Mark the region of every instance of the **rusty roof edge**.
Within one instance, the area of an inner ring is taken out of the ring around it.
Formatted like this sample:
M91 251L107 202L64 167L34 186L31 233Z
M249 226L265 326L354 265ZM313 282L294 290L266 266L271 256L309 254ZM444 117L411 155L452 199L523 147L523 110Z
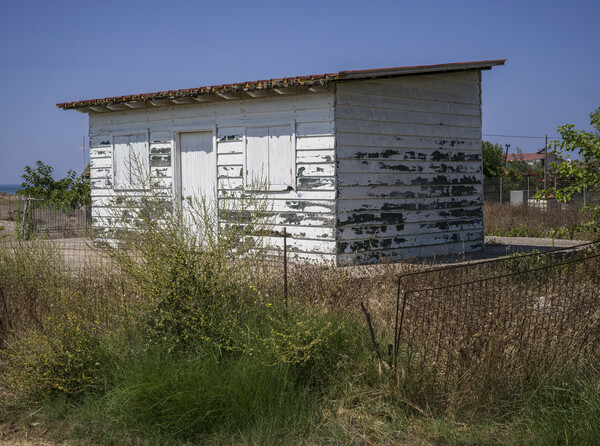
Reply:
M326 85L338 77L338 73L327 73L318 75L302 76L236 83L184 89L164 91L152 93L145 93L85 100L61 103L56 104L57 107L65 110L95 106L116 104L130 102L143 101L147 101L159 99L174 99L184 97L192 97L222 93L240 92L302 86Z
M499 60L475 61L476 62L438 64L434 65L417 66L359 70L347 71L339 71L340 80L347 79L357 79L375 77L415 74L455 71L468 70L485 70L490 69L494 66L504 65L507 59L497 59Z
M163 99L175 99L183 97L193 97L223 93L228 93L301 86L325 85L336 81L380 77L388 77L412 74L442 72L480 69L478 70L490 69L494 66L503 65L507 59L494 60L459 63L453 63L432 65L344 71L315 75L301 76L217 85L203 87L119 96L60 103L56 104L57 107L66 110L125 103Z

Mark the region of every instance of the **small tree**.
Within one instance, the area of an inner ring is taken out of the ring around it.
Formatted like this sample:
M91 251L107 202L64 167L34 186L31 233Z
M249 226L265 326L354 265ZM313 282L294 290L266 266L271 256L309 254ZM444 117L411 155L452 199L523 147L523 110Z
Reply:
M65 178L55 181L52 175L54 169L41 161L37 161L35 169L29 166L24 167L25 172L22 176L23 181L20 188L17 193L35 198L45 199L49 201L74 208L83 205L89 205L91 201L90 181L77 175L75 171L70 170Z
M568 160L556 166L556 172L559 178L568 180L561 189L548 188L539 195L546 197L553 194L558 201L565 202L571 199L573 195L580 193L585 189L588 193L597 189L600 185L600 107L590 114L590 122L596 132L588 132L580 130L576 130L572 124L567 124L558 128L561 139L552 142L553 152L558 155ZM596 237L600 236L600 205L596 204L592 206L587 206L583 209L591 212L592 218L583 225L571 228L572 234L588 231L594 233ZM579 160L571 160L569 155L576 152L579 156Z
M500 177L504 175L504 170L505 158L503 149L500 144L493 144L487 141L482 141L482 149L483 171L484 177Z

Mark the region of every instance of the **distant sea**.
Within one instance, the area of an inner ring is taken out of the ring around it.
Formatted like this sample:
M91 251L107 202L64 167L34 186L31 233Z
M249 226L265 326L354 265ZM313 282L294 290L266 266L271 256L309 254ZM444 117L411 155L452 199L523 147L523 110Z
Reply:
M0 192L5 192L12 195L15 194L18 189L20 189L21 184L0 184Z

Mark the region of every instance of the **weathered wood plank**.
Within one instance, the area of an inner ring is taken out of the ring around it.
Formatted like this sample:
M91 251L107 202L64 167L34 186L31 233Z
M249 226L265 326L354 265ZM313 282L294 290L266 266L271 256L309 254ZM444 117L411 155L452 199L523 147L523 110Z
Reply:
M343 106L352 106L356 105L364 107L383 108L381 109L410 111L430 113L440 113L457 115L480 116L480 109L479 104L464 104L448 102L430 101L414 98L413 99L383 96L377 96L364 93L354 92L340 92L337 97L337 104Z
M335 179L331 177L297 177L297 190L300 191L331 190L335 190Z
M227 165L236 166L243 165L244 161L244 157L242 153L228 153L226 154L218 154L217 162L219 166L229 166Z
M302 136L297 138L296 144L296 148L298 151L313 150L333 149L335 146L335 137L332 135L328 136Z
M471 196L449 197L442 197L394 198L378 199L372 198L350 199L338 199L337 206L338 212L379 211L408 211L423 210L444 209L462 207L470 207L483 203L481 195L473 195Z
M483 229L483 223L481 219L468 219L464 220L447 220L427 222L421 222L405 223L393 225L374 225L344 226L340 227L337 232L339 240L368 240L377 237L396 237L408 235L416 235L420 234L427 238L428 234L451 231L478 230Z
M404 211L361 211L344 213L338 212L337 223L337 227L347 226L370 225L393 225L416 222L428 222L446 220L483 219L483 210L481 204L476 206L467 208L461 207L450 209L425 210L421 211L414 210Z
M242 140L231 140L233 141L217 142L217 152L218 154L243 153L244 145Z
M422 149L378 148L370 148L341 146L337 149L337 159L378 160L403 161L432 161L436 162L445 161L456 161L460 162L469 161L482 161L481 152L478 150L465 150L463 149L441 150L437 148Z
M154 144L161 144L170 145L172 142L172 132L169 130L158 131L150 130L150 142Z
M474 196L482 194L483 188L481 184L471 184L449 185L445 184L443 185L418 185L384 186L383 185L369 186L340 187L338 197L340 200L347 199L380 199L395 198L408 199L412 198Z
M112 139L109 133L104 135L97 135L89 138L89 144L90 148L95 149L93 148L111 147L112 143Z
M418 124L437 125L467 127L475 127L479 128L481 125L481 116L475 116L461 115L408 111L390 110L382 108L377 108L370 106L363 106L351 105L353 106L338 105L336 108L336 119L346 119L370 121L380 121L410 124Z
M92 167L90 170L90 179L94 180L105 179L111 179L112 177L112 168L110 167L104 167L98 168Z
M217 101L209 103L199 103L187 106L180 106L158 107L120 112L111 112L90 115L90 123L96 126L106 125L115 120L128 123L148 121L173 120L182 121L188 119L212 119L216 116L225 118L234 116L255 115L270 113L272 114L292 116L296 113L305 114L314 110L329 110L334 104L333 94L323 94L313 95L297 95L284 97L274 96L262 99L223 101ZM233 127L237 124L231 119L228 127ZM155 125L152 130L156 130Z
M437 233L433 233L428 236L422 234L410 235L386 238L382 237L368 239L364 240L342 241L338 241L338 253L345 253L383 250L428 245L439 245L462 242L483 240L483 230L475 230L473 231L454 231Z
M478 173L425 173L421 172L410 175L400 175L394 171L389 173L373 173L369 175L353 174L338 175L338 183L341 187L348 186L363 186L382 185L386 186L411 185L448 185L471 184L482 184L482 175Z
M469 173L476 174L481 172L482 166L480 161L456 161L440 162L418 161L409 160L403 161L396 161L388 160L384 161L372 160L352 160L342 159L337 161L338 175L343 176L343 175L354 174L367 175L373 173L395 172L399 175L414 175L414 173L437 173L441 174L452 173Z
M297 167L297 177L322 177L333 176L335 173L335 167L333 163L319 164L299 164L298 162Z
M104 157L102 158L96 157L90 159L90 168L94 169L101 168L112 168L112 157Z
M335 254L337 250L336 242L332 240L318 240L304 239L288 238L287 243L287 248L289 252L318 253ZM264 243L272 249L283 249L283 237L265 237L262 238Z
M436 137L444 139L481 139L481 127L464 127L440 125L414 124L407 124L388 122L365 121L359 120L341 119L336 122L336 127L339 132L385 135Z
M333 163L335 156L335 151L332 149L325 150L298 151L297 150L296 155L297 163L303 164L316 163L320 164L327 163Z
M94 148L90 149L90 159L104 158L109 157L107 158L112 158L112 148L110 147L108 148Z
M423 149L432 149L481 150L481 139L449 138L396 135L366 134L342 132L337 132L337 147L345 147L380 148Z
M287 213L291 212L314 213L335 213L335 201L323 200L284 199L273 198L270 208L270 212L282 212ZM249 210L254 210L257 206L248 205ZM228 208L235 209L233 206L225 206ZM225 197L219 201L226 201Z
M218 178L222 178L243 177L243 165L237 166L217 166L218 174Z
M347 253L338 255L336 261L338 265L349 265L358 264L379 263L382 259L393 260L436 256L441 257L452 254L456 254L480 250L483 248L483 240L475 240L473 241L463 241L456 243L449 243L441 245L436 244L432 245L424 245L412 247L406 247L394 249L387 249L376 251L372 251L352 253Z
M151 154L150 157L150 167L170 167L172 164L172 157L170 153L168 154Z
M384 80L369 80L344 83L338 84L338 95L344 92L359 93L364 93L373 95L393 97L408 98L444 102L451 102L467 104L479 104L479 92L466 93L454 91L448 91L437 89L425 88L415 85L410 85L399 82L387 82Z

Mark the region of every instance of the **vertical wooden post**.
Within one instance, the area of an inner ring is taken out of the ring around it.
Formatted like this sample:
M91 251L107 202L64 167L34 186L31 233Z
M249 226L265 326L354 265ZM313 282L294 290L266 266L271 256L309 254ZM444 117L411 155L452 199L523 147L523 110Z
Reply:
M548 137L546 134L545 138L544 157L544 189L547 189L547 172L548 158L547 154L548 146Z
M499 202L502 203L503 181L501 176L500 178L500 182L499 192L500 190L499 197Z
M287 307L288 301L288 290L287 257L287 231L286 227L284 227L283 232L283 251L284 255L283 259L284 273L284 294L285 304Z

